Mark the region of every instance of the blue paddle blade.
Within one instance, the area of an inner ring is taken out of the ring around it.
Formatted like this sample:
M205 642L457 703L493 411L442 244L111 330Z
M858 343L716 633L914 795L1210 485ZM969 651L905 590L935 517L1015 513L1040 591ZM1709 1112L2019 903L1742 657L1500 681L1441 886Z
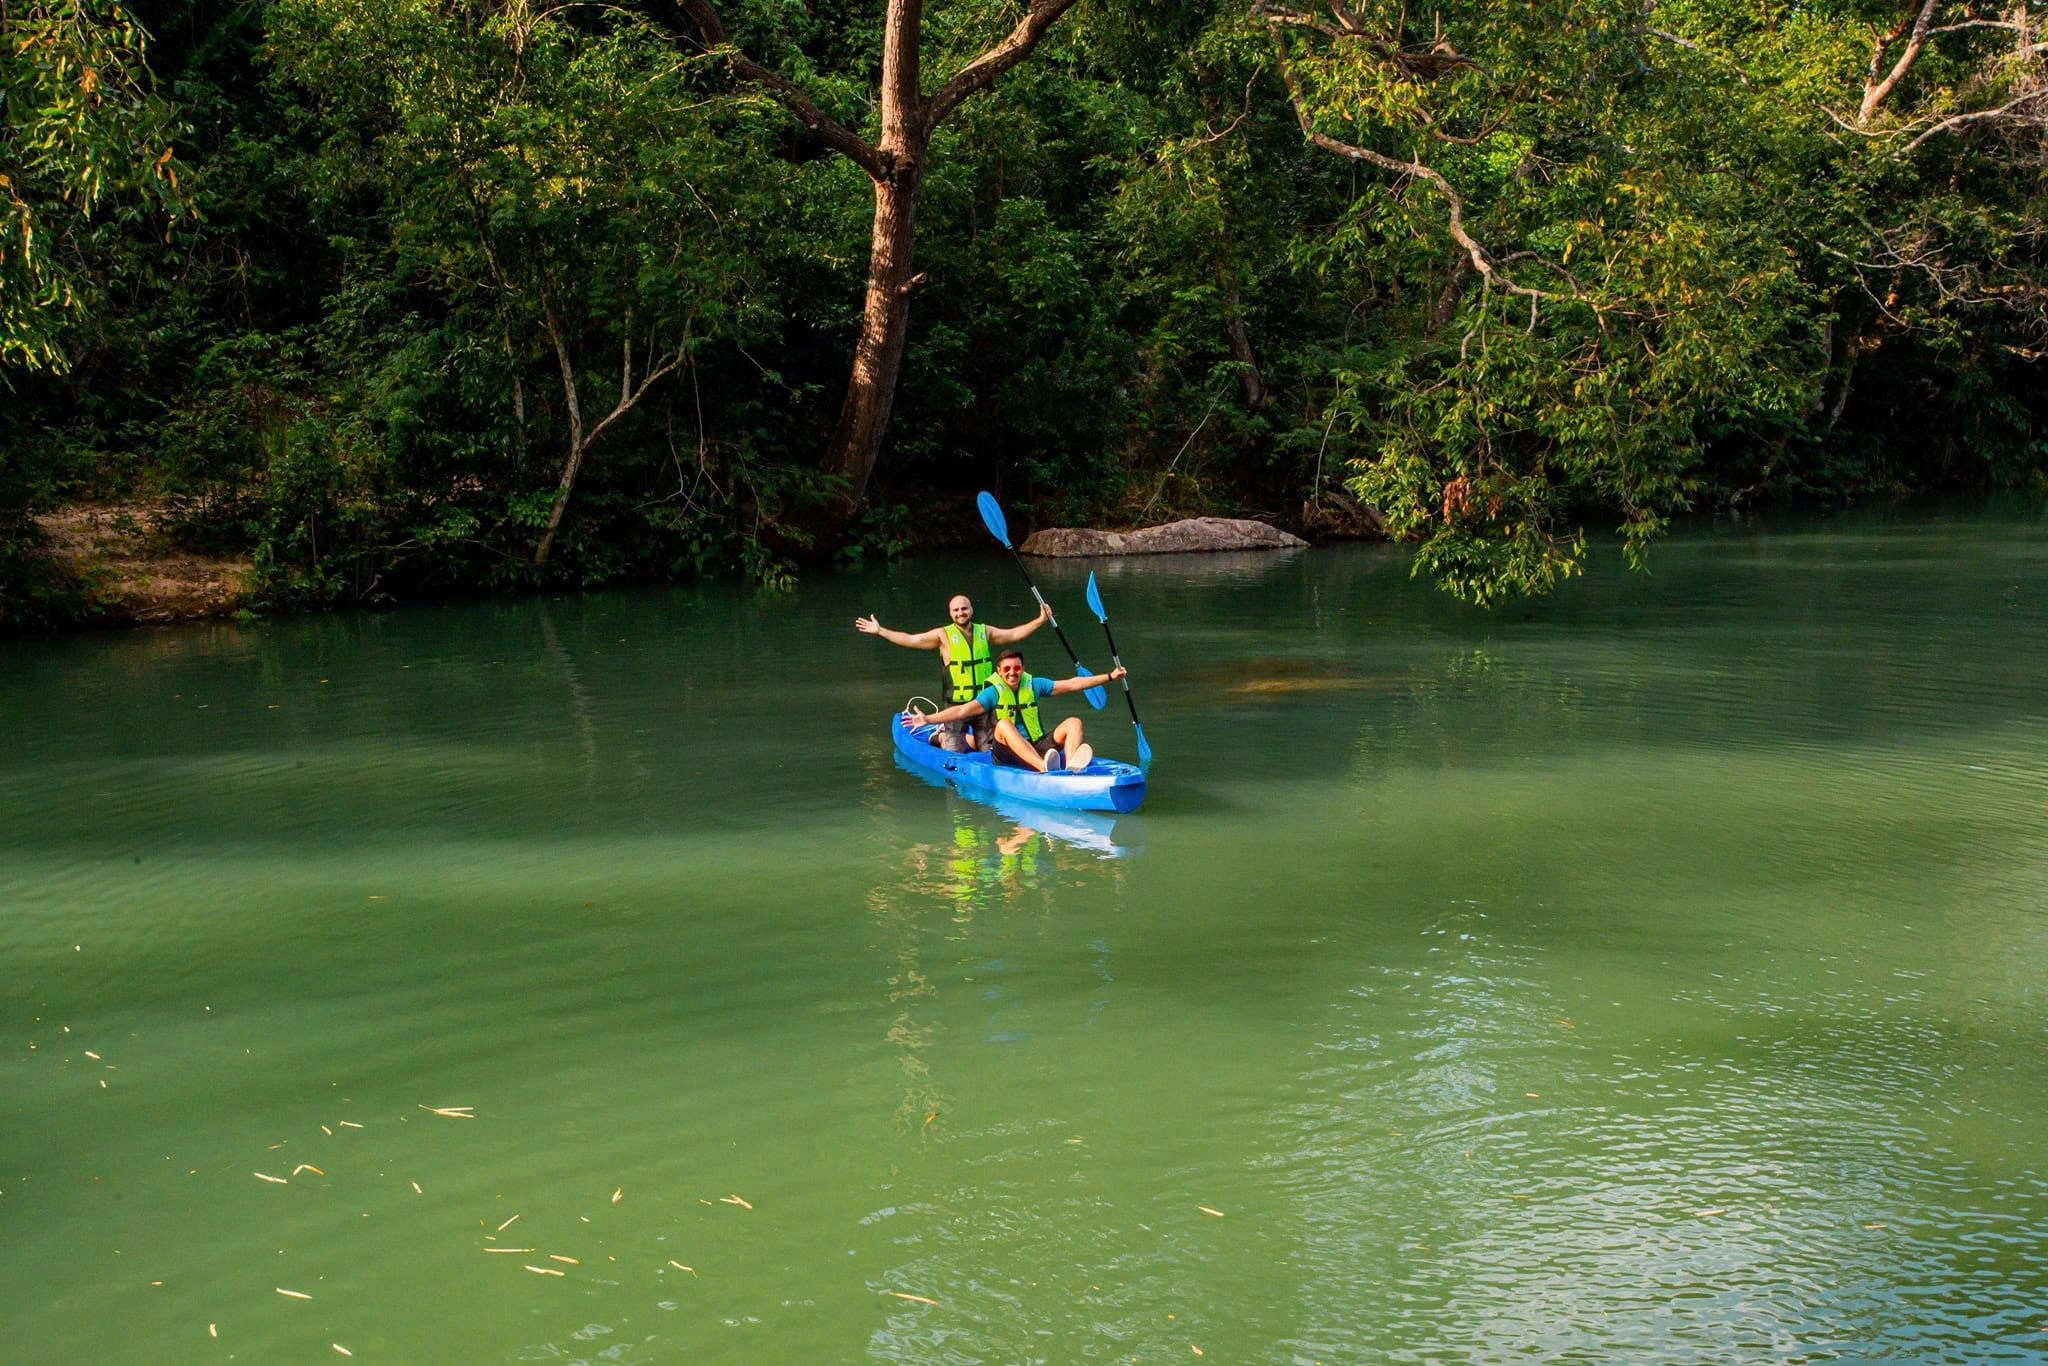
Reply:
M1141 765L1149 764L1153 756L1151 748L1147 741L1141 726L1134 722L1137 742L1137 751Z
M1106 623L1106 615L1097 586L1094 572L1091 570L1088 577L1086 591L1086 598L1091 610L1097 617L1099 621Z
M977 494L977 505L985 525L995 539L1007 549L1011 545L1003 512L993 495L985 490Z
M1085 690L1084 695L1087 700L1094 709L1101 710L1106 704L1106 689L1099 685ZM1075 664L1078 673L1084 676L1094 672L1076 659Z

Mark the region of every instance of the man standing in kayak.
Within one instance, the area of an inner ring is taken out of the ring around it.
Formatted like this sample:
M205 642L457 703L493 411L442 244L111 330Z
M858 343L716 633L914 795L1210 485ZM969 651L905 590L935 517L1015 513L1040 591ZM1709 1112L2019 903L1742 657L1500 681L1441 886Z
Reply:
M1082 740L1083 729L1080 717L1066 717L1047 735L1039 718L1038 700L1048 696L1083 691L1124 677L1127 671L1120 665L1106 675L1083 675L1055 681L1026 674L1021 652L1011 648L999 655L991 682L972 699L928 715L913 709L908 712L904 724L913 728L932 722L942 724L987 715L993 716L991 761L1028 767L1042 773L1065 768L1083 770L1093 758L1093 749Z
M1042 605L1038 617L1013 628L992 628L973 621L973 604L965 595L957 595L949 602L950 625L914 634L883 627L875 615L855 619L856 629L905 647L940 650L945 676L945 700L951 705L971 700L986 684L992 673L992 648L1019 643L1053 617L1050 605ZM939 744L950 752L977 749L979 736L970 733L965 719L943 725Z

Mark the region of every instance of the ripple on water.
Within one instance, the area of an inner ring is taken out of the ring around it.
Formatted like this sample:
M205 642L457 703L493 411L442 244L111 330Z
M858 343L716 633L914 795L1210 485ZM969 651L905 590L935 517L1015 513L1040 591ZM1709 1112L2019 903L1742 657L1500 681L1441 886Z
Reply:
M1315 1067L1300 1082L1317 1100L1303 1106L1293 1147L1266 1165L1295 1212L1315 1274L1301 1285L1304 1326L1288 1343L1302 1354L1392 1360L1616 1359L1637 1354L1663 1361L1898 1357L1954 1363L2040 1353L2048 1189L2036 1174L2000 1182L1945 1152L1943 1107L1901 1100L1939 1089L1955 1072L1956 1049L1930 1024L1838 1002L1821 1009L1819 1028L1799 1018L1724 1041L1680 1036L1619 1052L1543 1054L1497 1030L1449 1045L1433 1023L1375 1036L1375 1056ZM1473 973L1464 990L1514 999L1519 989ZM1542 1097L1524 1097L1499 1081L1542 1073Z

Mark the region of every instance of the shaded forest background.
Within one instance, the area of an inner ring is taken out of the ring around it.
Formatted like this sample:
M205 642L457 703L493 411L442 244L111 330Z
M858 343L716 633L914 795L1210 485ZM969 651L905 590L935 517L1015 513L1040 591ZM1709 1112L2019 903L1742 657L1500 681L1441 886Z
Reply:
M32 513L81 500L135 500L161 510L171 544L253 555L261 602L276 609L733 573L783 583L802 565L980 537L971 491L994 488L1018 524L1139 523L1204 512L1259 516L1314 534L1355 529L1365 505L1418 547L1417 569L1472 601L1550 590L1615 528L1634 558L1681 512L1935 489L2044 486L2048 327L2048 54L2039 2L1266 3L1244 0L693 0L549 5L517 0L0 0L0 620L33 624L91 608L41 570ZM902 305L901 365L880 394L864 331L881 299ZM914 215L914 256L876 268L885 190ZM849 383L882 403L866 464L848 458Z

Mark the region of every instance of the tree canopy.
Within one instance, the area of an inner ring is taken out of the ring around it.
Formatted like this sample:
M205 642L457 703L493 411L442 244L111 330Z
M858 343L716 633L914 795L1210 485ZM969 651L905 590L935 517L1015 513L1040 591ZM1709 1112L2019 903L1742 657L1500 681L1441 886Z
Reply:
M1417 572L1478 603L1554 589L1610 538L1639 562L1673 517L1768 502L2043 483L2043 363L2048 341L2048 55L2039 0L1835 0L1817 5L1689 0L1409 5L1388 0L832 0L798 8L760 0L545 7L526 0L168 0L136 10L102 0L1 0L0 375L19 420L0 433L0 594L23 594L28 512L75 498L145 497L170 511L166 535L254 554L268 601L281 606L722 573L783 580L800 558L857 558L974 534L968 493L990 486L1029 520L1135 523L1201 512L1247 513L1324 534L1374 520L1415 544Z

